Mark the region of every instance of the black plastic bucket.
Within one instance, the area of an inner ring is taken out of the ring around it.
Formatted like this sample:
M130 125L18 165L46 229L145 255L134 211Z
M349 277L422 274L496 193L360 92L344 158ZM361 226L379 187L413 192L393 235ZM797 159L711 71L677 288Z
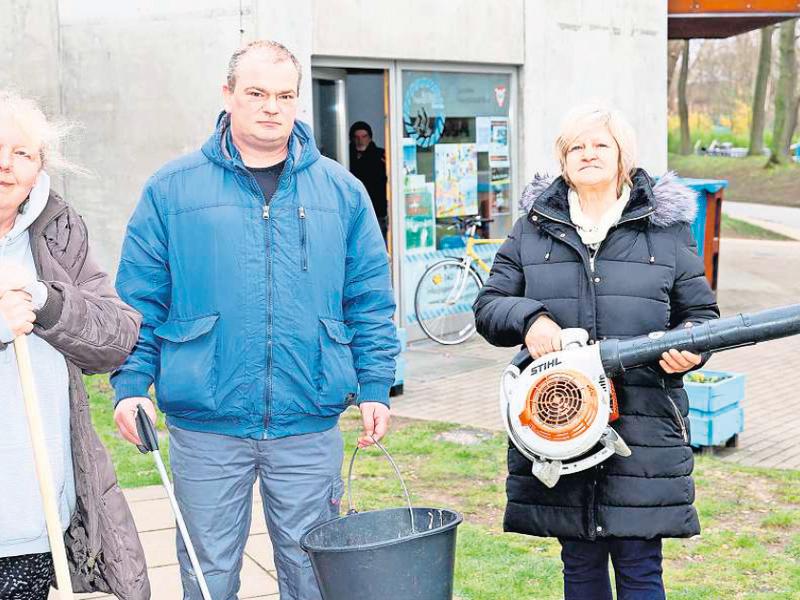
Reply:
M458 512L440 508L413 508L407 490L398 469L385 448L377 444L390 461L402 483L409 507L359 513L353 510L351 488L353 463L358 449L353 453L348 478L348 500L350 509L347 515L315 526L302 537L301 544L310 557L324 600L448 600L452 599L456 543L456 529L463 519Z

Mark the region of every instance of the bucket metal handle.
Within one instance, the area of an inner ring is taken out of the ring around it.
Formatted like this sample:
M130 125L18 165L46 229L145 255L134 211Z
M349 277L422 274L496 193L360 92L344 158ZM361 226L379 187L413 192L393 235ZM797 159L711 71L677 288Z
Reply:
M374 443L384 454L393 468L402 486L408 507L412 533L415 532L413 510L409 492L398 467L386 448L373 436L371 436ZM352 476L354 463L359 449L357 445L349 462L347 489L348 501L348 515L357 513L353 506L352 497Z

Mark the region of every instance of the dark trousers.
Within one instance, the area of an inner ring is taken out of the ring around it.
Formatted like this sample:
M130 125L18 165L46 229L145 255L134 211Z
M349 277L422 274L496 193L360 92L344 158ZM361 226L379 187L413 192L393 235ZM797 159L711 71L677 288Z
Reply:
M0 558L0 600L47 600L51 583L54 577L52 560L50 553L9 556Z
M594 541L587 541L560 539L562 550L561 555L563 564L565 600L613 600L608 565L609 556L614 569L617 595L617 600L662 600L666 599L662 576L662 539L643 540L638 539L608 538Z

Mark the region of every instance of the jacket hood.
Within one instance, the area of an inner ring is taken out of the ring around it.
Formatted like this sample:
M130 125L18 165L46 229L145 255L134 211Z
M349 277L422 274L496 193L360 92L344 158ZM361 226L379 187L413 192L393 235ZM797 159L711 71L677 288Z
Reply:
M44 210L47 203L50 192L50 180L49 176L45 171L41 171L38 176L35 184L31 191L27 200L21 205L19 214L16 219L13 228L2 238L0 238L0 245L13 244L23 235Z
M673 171L668 172L655 181L642 169L637 169L633 176L630 201L623 214L627 218L646 215L655 227L667 227L679 223L692 223L697 212L696 192L679 181L677 174ZM552 176L536 174L533 179L524 189L519 204L520 208L527 212L535 210L548 216L569 217L568 187L562 176Z
M246 168L236 147L233 142L230 131L230 116L226 111L222 111L217 119L215 130L202 147L203 154L211 161L230 170ZM289 152L287 158L287 166L289 170L295 173L307 168L321 157L316 146L312 131L309 125L302 121L296 119L289 141Z

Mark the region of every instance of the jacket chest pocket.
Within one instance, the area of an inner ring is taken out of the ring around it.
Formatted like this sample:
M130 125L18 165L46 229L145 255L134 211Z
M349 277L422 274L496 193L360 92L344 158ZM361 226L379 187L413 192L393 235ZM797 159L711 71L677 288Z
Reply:
M357 379L350 347L354 334L353 330L342 321L330 318L320 318L319 343L319 367L317 375L317 386L320 396L321 407L330 406L340 407L347 402L347 395L357 393Z
M154 330L154 335L161 340L160 368L156 389L159 406L165 412L171 414L213 411L217 408L216 397L219 336L217 324L219 314L213 314L190 319L176 319L168 321Z
M339 213L333 210L311 206L299 206L295 210L296 231L298 250L294 259L300 272L308 275L330 277L343 272L346 256L346 244Z

